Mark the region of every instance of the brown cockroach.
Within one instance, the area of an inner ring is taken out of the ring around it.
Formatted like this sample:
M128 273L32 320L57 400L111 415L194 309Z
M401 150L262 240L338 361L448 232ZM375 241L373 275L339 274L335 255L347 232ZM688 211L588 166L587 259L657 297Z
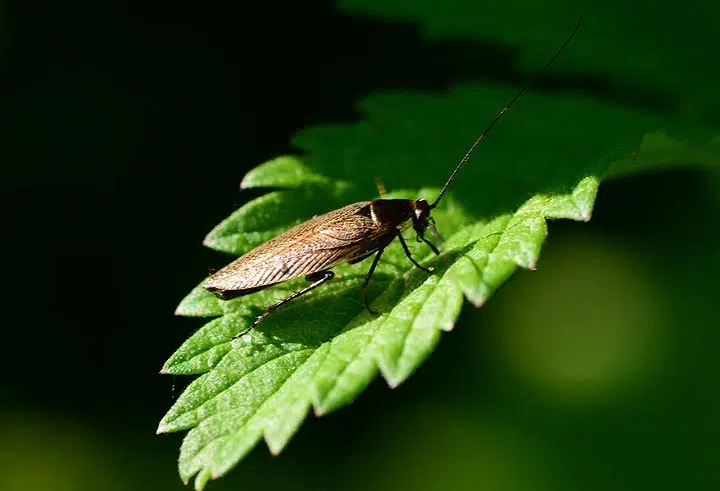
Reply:
M292 228L248 252L212 275L203 287L223 300L243 296L282 282L304 275L311 284L286 298L266 308L264 313L252 324L248 331L264 320L270 312L332 279L335 275L330 269L342 263L354 264L374 255L374 259L362 284L362 297L365 308L372 314L377 314L369 306L366 299L367 286L386 247L397 237L409 260L418 268L428 273L433 271L421 265L413 257L401 232L412 223L418 242L425 242L435 254L440 255L437 247L424 237L428 228L437 236L431 212L437 205L477 147L487 136L504 114L529 88L526 84L495 117L462 158L432 203L420 198L416 200L402 199L379 199L354 203L315 217ZM581 17L569 37L537 74L544 72L564 50L576 33L581 23Z

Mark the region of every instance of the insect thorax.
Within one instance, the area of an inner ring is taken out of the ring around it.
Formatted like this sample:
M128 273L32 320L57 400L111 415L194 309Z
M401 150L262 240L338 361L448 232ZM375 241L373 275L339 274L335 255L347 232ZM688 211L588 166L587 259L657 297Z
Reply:
M372 220L378 227L389 228L395 228L414 218L415 214L414 207L415 201L404 199L380 199L372 202L370 206L370 211Z

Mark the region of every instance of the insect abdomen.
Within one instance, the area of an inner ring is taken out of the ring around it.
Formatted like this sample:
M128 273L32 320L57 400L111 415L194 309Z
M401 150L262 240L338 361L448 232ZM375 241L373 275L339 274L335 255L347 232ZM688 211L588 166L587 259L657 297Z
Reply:
M208 282L204 285L206 289L219 290L244 290L274 284L315 272L327 267L328 263L332 262L334 254L311 252L293 243L294 248L280 250L276 247L265 247L273 244L267 243L242 256L232 263L214 274Z
M358 202L316 217L300 224L243 255L227 266L216 272L203 286L210 291L242 291L270 285L330 268L353 254L364 233L372 232L370 219L357 214L359 210L369 207L370 202Z

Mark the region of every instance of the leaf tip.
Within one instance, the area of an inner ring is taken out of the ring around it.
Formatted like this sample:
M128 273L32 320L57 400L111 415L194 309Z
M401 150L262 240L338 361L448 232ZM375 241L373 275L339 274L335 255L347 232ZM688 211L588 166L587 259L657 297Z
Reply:
M266 442L269 450L272 456L278 456L282 451L284 447L283 445L279 445L276 443L269 441L266 438Z
M396 389L402 382L402 380L398 378L391 377L385 376L385 377L389 387L392 389Z
M473 303L476 308L480 308L484 306L485 300L485 298L481 298L474 300Z
M165 375L163 374L168 374L170 369L169 368L168 363L164 364L159 372L159 373Z
M449 332L453 330L455 325L454 322L447 322L441 326L441 329L446 332Z
M321 406L319 402L313 404L313 411L316 417L321 417L325 416L328 412L325 408Z
M156 435L167 433L167 426L164 421L162 421L160 422L156 430Z

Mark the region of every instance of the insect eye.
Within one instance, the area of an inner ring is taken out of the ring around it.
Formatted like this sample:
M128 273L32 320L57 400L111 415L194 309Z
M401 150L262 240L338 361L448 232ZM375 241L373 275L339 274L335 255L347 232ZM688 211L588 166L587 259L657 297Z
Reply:
M429 216L430 209L428 203L422 198L417 200L414 204L414 219L415 223L420 224L424 224L425 227L427 227L427 221Z

